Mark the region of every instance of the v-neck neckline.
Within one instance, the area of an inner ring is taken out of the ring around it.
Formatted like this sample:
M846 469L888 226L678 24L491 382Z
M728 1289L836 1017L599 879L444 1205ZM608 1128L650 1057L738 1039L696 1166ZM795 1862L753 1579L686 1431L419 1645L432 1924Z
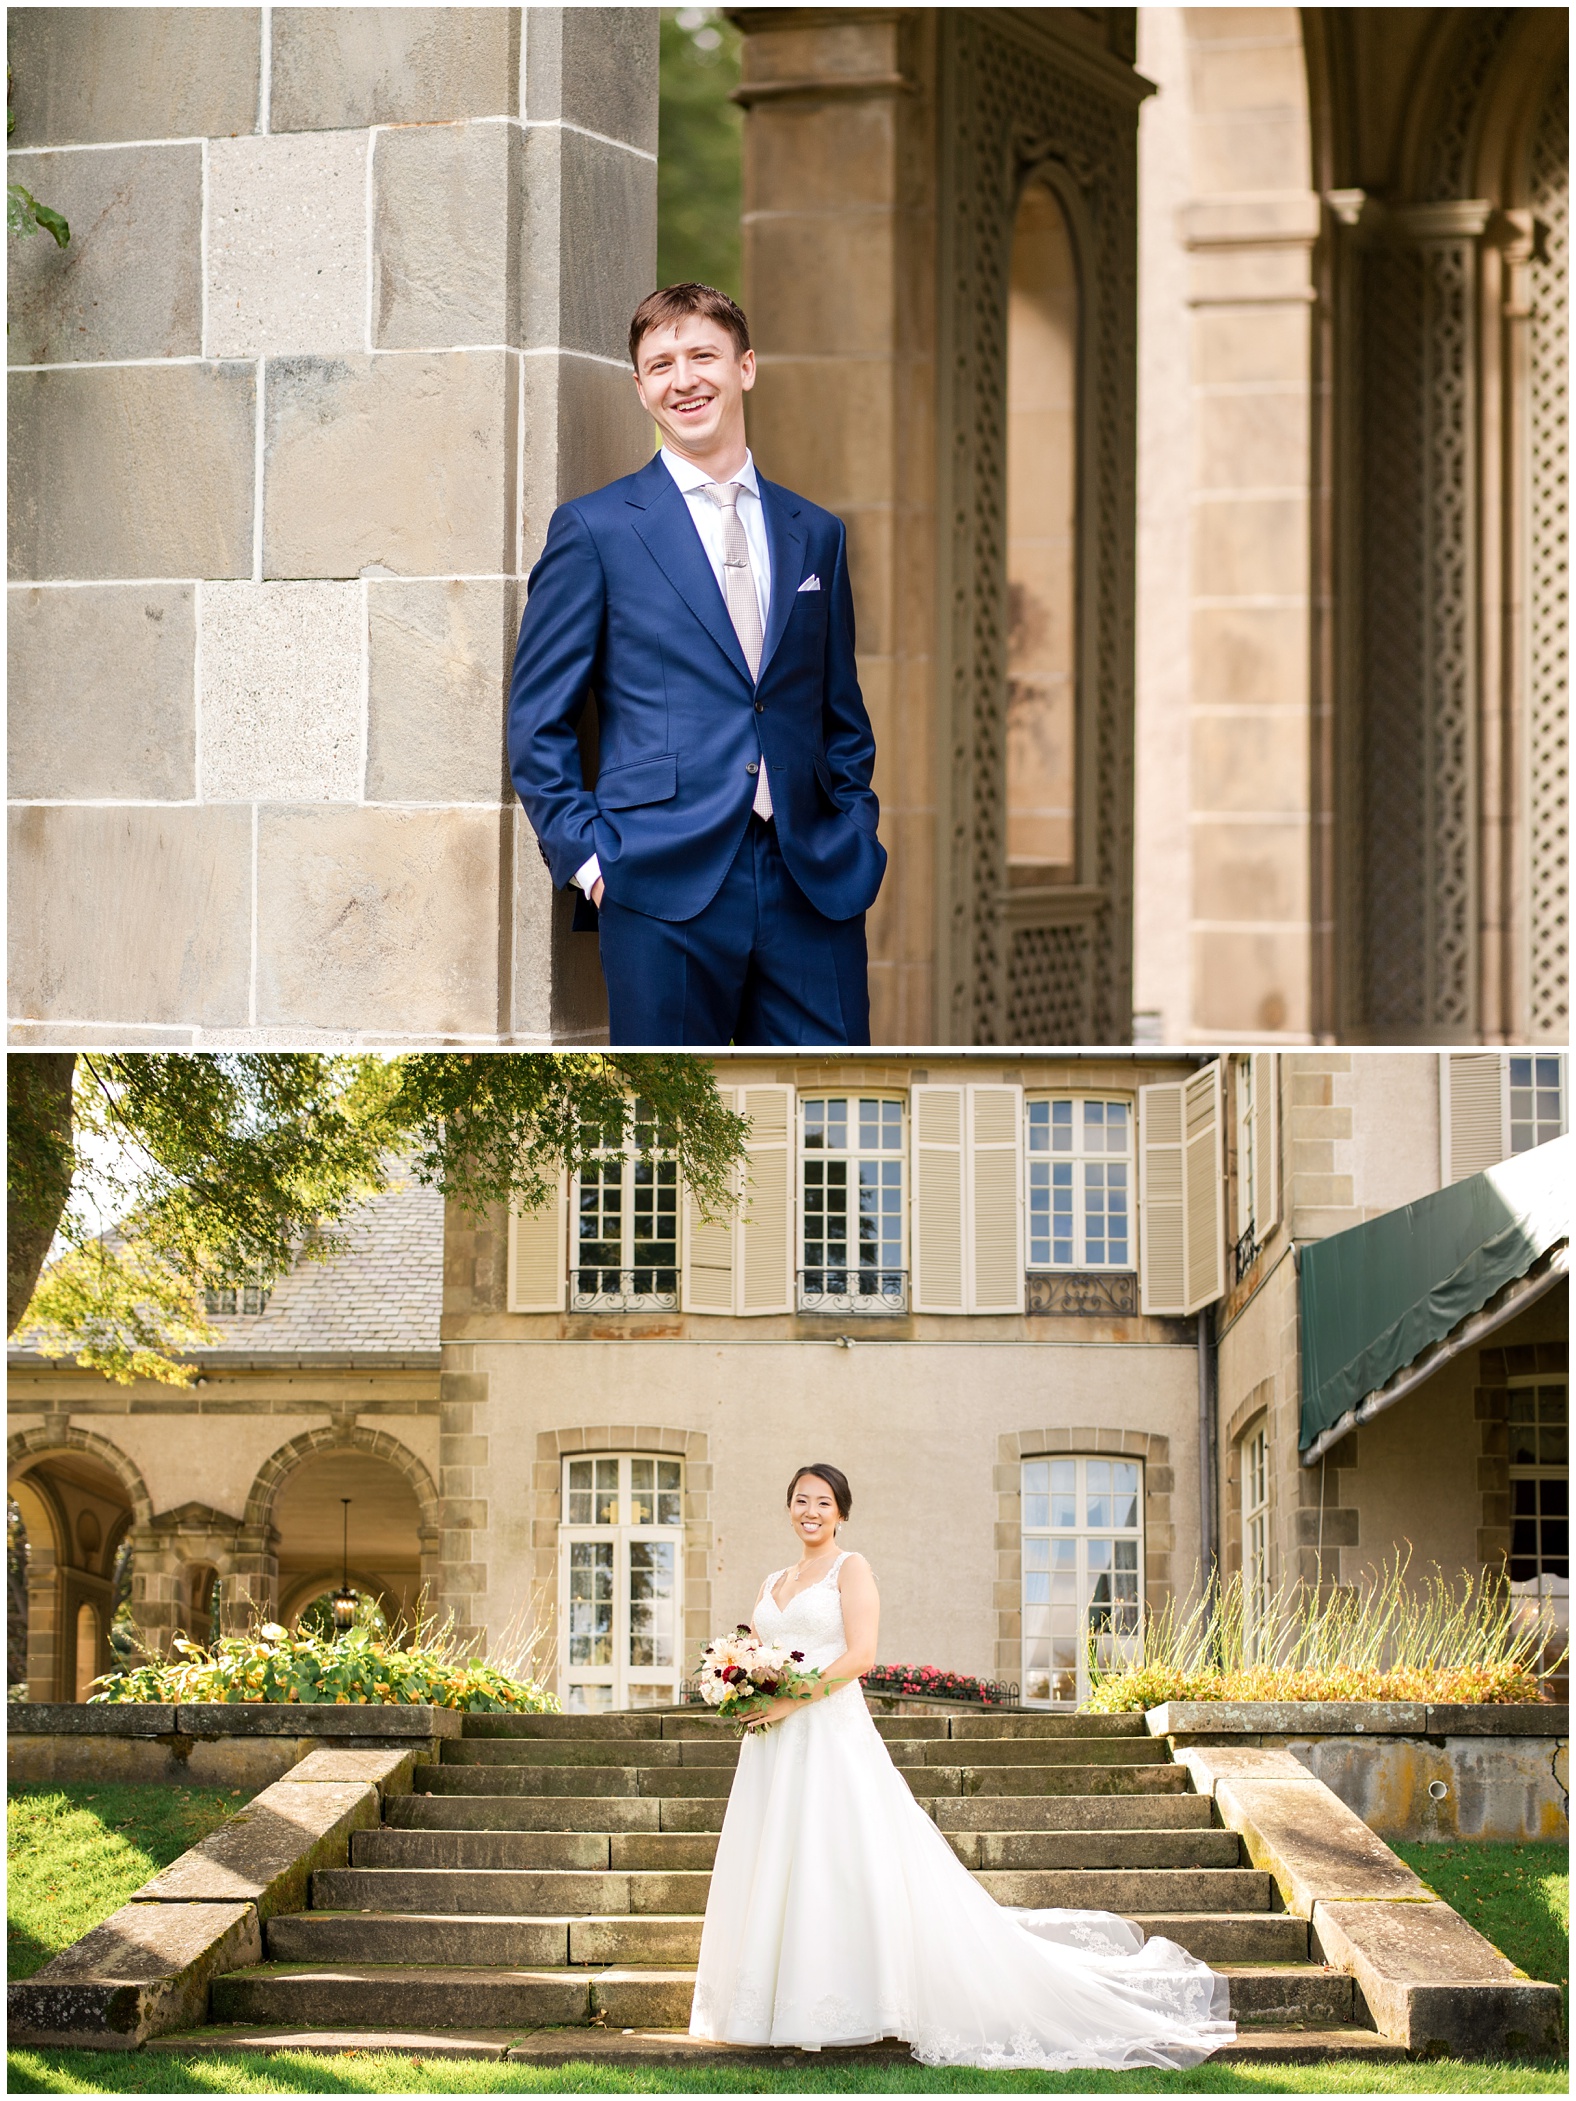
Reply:
M835 1571L843 1557L840 1553L834 1555L831 1566L826 1575L811 1584L807 1584L795 1592L786 1605L779 1602L776 1590L776 1582L792 1572L791 1568L781 1571L770 1587L769 1594L774 1607L780 1614L784 1614L795 1598L805 1595L813 1588L821 1587Z

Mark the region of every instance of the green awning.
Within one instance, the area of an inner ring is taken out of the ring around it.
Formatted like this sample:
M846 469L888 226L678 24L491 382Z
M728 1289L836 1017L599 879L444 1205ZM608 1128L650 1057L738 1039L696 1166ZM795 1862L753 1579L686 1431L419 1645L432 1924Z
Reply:
M1548 1274L1561 1244L1568 1243L1571 1187L1576 1171L1576 1140L1567 1135L1359 1226L1302 1247L1299 1266L1302 1372L1299 1448L1306 1455L1404 1371L1533 1270Z

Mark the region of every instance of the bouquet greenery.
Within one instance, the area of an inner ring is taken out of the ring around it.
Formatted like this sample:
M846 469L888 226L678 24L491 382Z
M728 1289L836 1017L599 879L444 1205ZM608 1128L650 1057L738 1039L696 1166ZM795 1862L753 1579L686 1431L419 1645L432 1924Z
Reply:
M703 1652L698 1673L701 1700L718 1711L719 1718L738 1724L741 1735L749 1721L777 1698L808 1699L821 1675L818 1669L803 1669L804 1654L764 1642L747 1624L738 1626L732 1636L715 1638Z

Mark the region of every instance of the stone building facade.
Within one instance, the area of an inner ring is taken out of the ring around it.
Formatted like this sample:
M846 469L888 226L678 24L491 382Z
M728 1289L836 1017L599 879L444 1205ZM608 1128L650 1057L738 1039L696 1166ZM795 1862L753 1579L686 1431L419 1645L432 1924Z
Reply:
M194 1387L118 1386L14 1349L9 1402L11 1491L28 1527L32 1697L71 1697L98 1636L117 1543L131 1539L134 1611L148 1639L208 1623L213 1582L232 1622L256 1608L289 1619L340 1581L342 1497L350 1497L350 1579L398 1612L425 1594L467 1641L506 1650L535 1625L540 1665L570 1704L625 1706L672 1698L708 1635L748 1615L761 1575L793 1553L778 1499L795 1466L820 1459L845 1468L856 1494L848 1542L868 1555L884 1586L883 1659L937 1665L1016 1685L1032 1701L1078 1694L1082 1629L1111 1646L1212 1564L1262 1584L1348 1585L1409 1544L1416 1570L1525 1572L1518 1498L1566 1495L1566 1461L1528 1467L1511 1438L1530 1389L1556 1432L1568 1406L1563 1271L1443 1346L1405 1398L1317 1452L1304 1435L1299 1260L1307 1249L1556 1138L1568 1119L1564 1059L1548 1056L1533 1082L1514 1053L1242 1053L722 1058L717 1078L751 1122L748 1192L736 1216L705 1220L658 1151L603 1154L532 1217L470 1217L410 1188L371 1207L352 1255L287 1276L266 1306L219 1313L227 1347L200 1355ZM1548 1574L1566 1551L1547 1533Z
M1558 1043L1566 1036L1566 18L1558 9L741 9L745 292L761 357L749 428L762 468L845 518L891 873L870 920L874 1039L891 1044ZM606 8L19 9L10 18L20 176L79 227L71 249L12 243L13 1040L595 1040L604 1022L594 941L572 934L502 777L502 717L508 642L551 504L636 466L650 447L624 369L623 330L655 267L656 16Z

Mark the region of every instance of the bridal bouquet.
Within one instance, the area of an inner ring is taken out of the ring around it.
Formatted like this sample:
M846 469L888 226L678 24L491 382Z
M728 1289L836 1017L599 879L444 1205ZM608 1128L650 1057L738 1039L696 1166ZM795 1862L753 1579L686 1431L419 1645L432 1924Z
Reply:
M776 1698L806 1699L821 1673L816 1668L804 1669L804 1651L791 1651L764 1641L747 1625L740 1625L731 1636L715 1638L704 1650L697 1673L702 1700L717 1710L720 1718L743 1725Z

